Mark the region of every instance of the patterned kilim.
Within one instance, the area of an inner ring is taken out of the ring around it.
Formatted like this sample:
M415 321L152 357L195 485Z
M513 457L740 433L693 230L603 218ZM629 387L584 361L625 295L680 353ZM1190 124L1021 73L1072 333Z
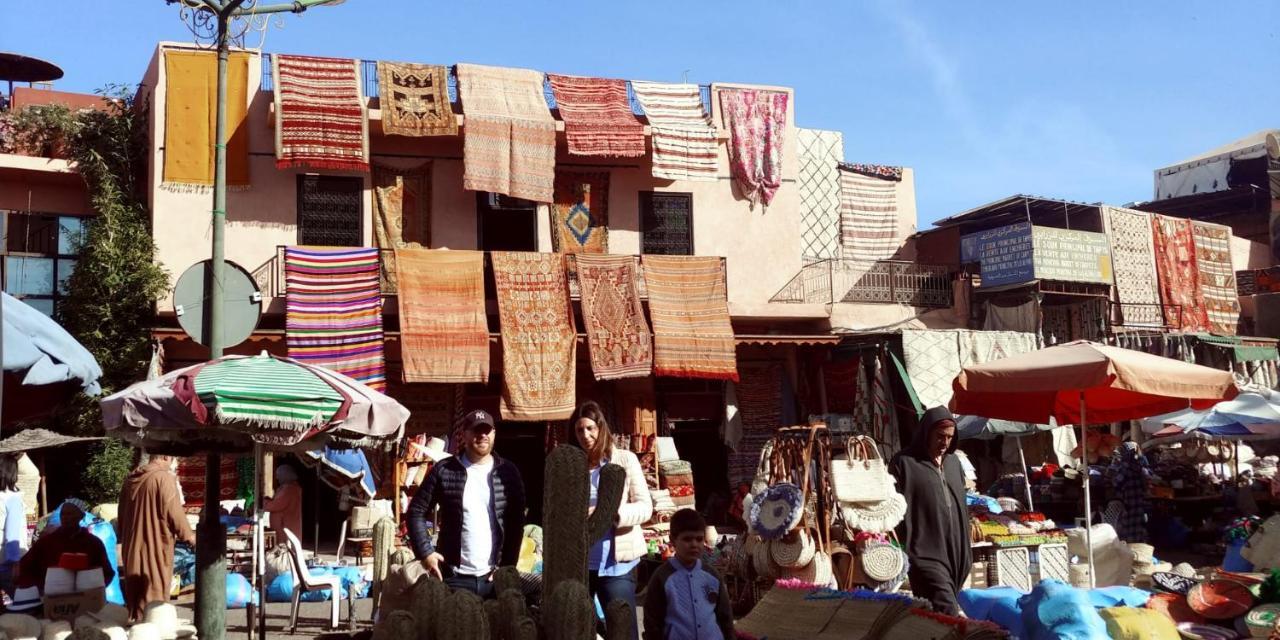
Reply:
M214 170L217 58L213 51L182 51L169 49L164 51L166 79L163 181L170 184L209 186L213 184ZM244 126L248 104L248 72L250 56L245 52L231 52L227 68L226 123L230 136L227 141L226 160L227 186L247 186L249 182L249 127Z
M560 117L564 121L568 150L571 155L592 156L637 157L645 155L645 143L642 125L632 111L627 96L626 83L622 80L581 77L547 74Z
M738 366L741 378L736 387L739 410L742 422L742 438L728 460L730 486L734 488L738 483L751 481L757 469L761 451L782 424L783 391L782 386L783 368L781 362L743 362Z
M530 70L465 64L456 66L459 96L465 111L464 142L464 189L497 193L539 202L550 202L553 194L556 137L555 122L548 109L543 92L542 73Z
M716 91L720 101L722 117L730 133L729 158L732 175L744 197L753 205L758 202L769 205L781 184L782 176L782 152L785 136L789 95L784 92L718 87Z
M865 176L841 167L839 171L841 196L840 213L840 241L844 257L862 261L872 261L888 259L898 250L900 243L897 230L898 222L898 210L896 198L897 182Z
M891 459L901 449L900 432L898 426L896 410L892 398L888 368L881 357L873 359L874 372L871 382L871 434L880 446L882 456L886 459Z
M368 171L369 145L366 114L360 87L359 60L285 55L272 55L275 114L275 141L277 164L279 168L303 166L319 169Z
M403 381L408 382L454 383L487 383L489 375L489 343L484 292L484 256L483 252L415 249L404 248L395 250L403 369Z
M962 369L956 333L951 331L903 330L902 339L905 365L912 385L922 405L927 408L948 405L952 394L952 382Z
M1232 335L1236 334L1240 310L1230 246L1231 230L1227 227L1211 223L1192 221L1197 268L1207 316L1209 330L1214 333Z
M497 294L503 347L504 386L499 409L504 419L522 421L562 420L568 418L575 409L575 363L577 337L569 294L564 254L553 253L512 252L491 252L491 257Z
M576 256L577 274L581 295L582 312L588 338L593 373L597 380L615 379L651 375L653 363L653 338L644 316L637 285L637 267L634 256L581 255Z
M382 115L382 129L385 134L417 137L426 136L457 135L457 120L450 103L447 86L448 70L443 66L378 61L377 68L379 87L379 102Z
M608 252L608 218L609 174L604 172L598 173L557 172L554 197L550 210L551 234L554 251L566 253L592 253L603 254Z
M325 367L348 376L381 392L386 386L383 346L382 305L379 278L379 254L375 248L335 248L287 247L285 251L286 303L286 337L289 356L305 363Z
M431 185L432 163L428 161L413 169L399 169L375 162L372 166L372 188L373 222L376 245L381 249L410 248L425 248L431 245ZM397 283L394 260L381 261L382 276L388 284L391 291L395 291Z
M716 180L718 176L718 155L716 134L704 107L699 86L694 84L677 84L631 81L632 89L644 110L650 126L653 150L652 157L652 176L673 180Z
M807 259L827 259L836 257L840 239L840 178L837 166L843 157L843 143L842 132L797 128L796 135L800 161L798 181L800 204L802 256Z
M646 255L643 259L644 274L650 301L650 311L655 338L655 375L678 377L738 380L735 341L727 304L725 274L721 259L717 257L668 256Z
M858 377L862 369L860 358L854 357L846 360L833 360L822 365L822 382L825 387L828 411L832 413L855 414L859 396Z
M243 422L270 428L300 431L329 424L347 399L328 382L302 365L265 355L219 360L195 370L193 388L202 403L212 409L220 422Z
M1104 217L1112 256L1115 287L1114 298L1119 304L1124 324L1160 326L1163 322L1160 305L1161 301L1156 272L1151 215L1147 212L1111 207L1104 207Z
M1167 306L1164 310L1166 324L1176 330L1191 331L1208 331L1208 322L1203 303L1193 235L1190 220L1160 215L1153 215L1153 234L1157 273L1162 300Z
M207 458L203 455L178 458L177 473L184 500L184 506L189 508L200 507L204 505L206 493L206 480ZM220 476L218 500L236 500L238 483L237 458L224 453L220 458L219 476Z

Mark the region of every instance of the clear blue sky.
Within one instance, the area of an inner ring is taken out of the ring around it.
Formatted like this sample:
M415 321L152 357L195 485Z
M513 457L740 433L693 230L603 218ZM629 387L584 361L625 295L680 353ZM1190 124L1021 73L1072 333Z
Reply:
M524 67L572 74L662 80L757 82L795 87L797 121L800 126L842 130L849 160L915 167L921 225L1016 192L1081 200L1120 203L1151 198L1153 170L1264 128L1280 126L1280 1L1260 0L1221 2L1080 0L1066 3L995 0L960 2L894 0L829 2L740 0L514 2L510 1L350 0L344 5L287 16L264 36L266 51L450 64L460 61ZM87 92L110 82L137 83L158 40L190 40L174 8L159 0L67 0L27 2L0 1L0 49L51 59L67 71L57 88Z

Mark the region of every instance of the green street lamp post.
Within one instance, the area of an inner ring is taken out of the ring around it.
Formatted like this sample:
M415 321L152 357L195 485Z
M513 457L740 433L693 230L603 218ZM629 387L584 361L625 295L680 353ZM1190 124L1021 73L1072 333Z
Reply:
M181 14L198 41L211 42L216 48L218 60L217 69L211 263L211 280L207 321L204 333L209 338L210 360L222 357L226 345L223 330L225 257L224 232L226 213L226 94L227 72L231 41L241 39L250 27L265 29L268 16L289 12L300 13L313 6L339 4L345 0L307 0L261 5L255 0L166 0L167 4L180 4ZM206 500L197 533L197 562L195 620L199 638L211 640L220 640L225 637L226 586L225 531L220 522L219 496L221 455L215 452L206 455Z

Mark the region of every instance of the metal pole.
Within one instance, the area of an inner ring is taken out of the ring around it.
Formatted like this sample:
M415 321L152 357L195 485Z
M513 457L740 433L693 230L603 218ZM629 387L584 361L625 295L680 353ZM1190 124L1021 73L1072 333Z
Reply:
M1084 392L1080 391L1080 420L1082 435L1083 480L1084 486L1086 537L1088 570L1089 578L1089 588L1093 589L1096 585L1094 554L1092 543L1092 532L1091 489L1088 456L1087 437L1087 427L1086 406Z
M1029 479L1029 470L1025 458L1022 442L1022 437L1014 437L1017 446L1019 456L1024 475L1024 486L1026 490L1027 506L1027 511L1034 511L1034 506Z
M199 569L196 582L195 618L198 636L202 638L220 639L225 637L226 583L225 530L220 521L220 455L215 452L206 455L205 504L199 526L197 545L197 564ZM217 78L212 228L210 305L206 335L209 342L211 360L222 357L224 349L223 318L224 296L223 282L225 268L224 233L226 190L226 90L229 53L228 30L229 14L225 11L218 14L217 55Z

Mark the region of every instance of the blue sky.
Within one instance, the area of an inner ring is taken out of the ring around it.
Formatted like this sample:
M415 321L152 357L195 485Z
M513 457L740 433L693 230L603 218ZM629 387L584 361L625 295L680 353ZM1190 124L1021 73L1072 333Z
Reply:
M346 4L283 17L283 25L264 34L267 51L441 63L468 61L585 75L660 80L755 82L795 87L798 125L844 131L847 160L906 165L916 169L920 225L1017 192L1119 204L1151 198L1153 170L1263 128L1280 127L1280 2L1261 0L1213 2L1081 0L1072 2L875 0L826 2L737 0L515 2L511 1L349 0ZM159 0L0 2L0 49L51 59L67 71L57 88L87 92L110 82L137 83L158 40L190 40L174 8Z

